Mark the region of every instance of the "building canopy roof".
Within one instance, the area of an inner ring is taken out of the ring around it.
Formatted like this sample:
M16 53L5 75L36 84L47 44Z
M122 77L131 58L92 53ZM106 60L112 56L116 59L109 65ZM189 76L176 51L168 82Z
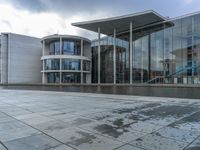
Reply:
M160 22L166 21L166 18L165 18L154 11L152 10L148 10L150 11L146 11L132 14L128 15L110 18L83 22L72 23L72 25L78 27L92 31L97 32L98 32L98 28L100 27L100 31L102 34L111 35L113 34L115 28L117 32L117 33L127 31L130 29L130 22L134 23L133 24L133 29L139 28L145 26Z

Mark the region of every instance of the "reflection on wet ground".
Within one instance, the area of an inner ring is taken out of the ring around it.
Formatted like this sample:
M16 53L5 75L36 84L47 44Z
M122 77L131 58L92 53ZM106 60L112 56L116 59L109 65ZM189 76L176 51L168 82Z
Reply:
M29 149L36 150L109 150L163 150L167 149L174 150L194 150L200 148L200 101L188 99L176 99L148 97L128 96L95 94L73 93L68 93L29 91L1 90L0 101L0 149L19 150L25 150Z

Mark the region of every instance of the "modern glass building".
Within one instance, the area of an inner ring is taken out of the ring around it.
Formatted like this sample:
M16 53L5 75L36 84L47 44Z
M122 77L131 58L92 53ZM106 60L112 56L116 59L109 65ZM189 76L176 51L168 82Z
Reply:
M131 84L200 84L200 13L195 13L171 19L163 17L154 11L151 10L130 15L111 18L84 22L75 23L72 25L82 28L99 33L98 34L98 39L92 42L92 83ZM101 35L107 35L101 38Z
M42 82L45 83L56 83L60 84L71 83L91 83L91 41L87 39L81 37L65 35L51 35L53 36L48 36L43 38L42 40L43 48L43 55L41 59L43 63L42 78Z

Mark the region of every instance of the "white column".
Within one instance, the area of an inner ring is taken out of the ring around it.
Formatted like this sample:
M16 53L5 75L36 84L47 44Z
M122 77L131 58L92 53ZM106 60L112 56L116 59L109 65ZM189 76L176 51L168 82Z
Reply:
M133 33L132 35L133 28L133 24L134 23L130 22L130 84L132 84L133 83L132 78L133 80L132 76L133 68L132 70L133 66L133 62L132 64L133 60L133 43L132 45L133 37Z
M83 84L83 60L81 60L81 84ZM81 40L81 56L83 56L83 40Z
M101 36L100 31L100 26L98 29L98 83L99 85L101 80L99 79L101 79L100 74L101 69L101 65L100 62L101 64L100 57L100 51L101 53L100 44L100 40Z
M43 71L42 74L42 84L45 84L45 72L44 74L45 68L45 64L43 59L42 61L43 66L42 71ZM45 54L45 40L43 40L42 52L42 56L46 55Z
M60 57L60 84L62 84L62 70L61 72L62 68L62 59ZM62 37L60 37L60 55L62 55Z
M116 29L114 29L113 42L114 46L113 57L113 63L114 65L113 64L114 70L113 68L114 72L114 84L116 84Z

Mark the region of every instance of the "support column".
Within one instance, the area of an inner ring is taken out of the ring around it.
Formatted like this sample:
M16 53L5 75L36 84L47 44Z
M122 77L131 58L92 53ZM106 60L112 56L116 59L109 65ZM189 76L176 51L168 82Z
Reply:
M42 73L42 84L45 84L45 72L44 74L45 68L45 63L43 59L42 62L42 66L43 64ZM45 40L43 40L42 52L42 56L46 55L45 54Z
M101 72L100 74L101 69L101 65L100 62L101 64L100 57L101 59L100 54L101 51L100 46L100 37L101 39L100 35L101 37L100 32L100 27L98 27L98 84L102 83L101 82L101 76L100 78Z
M132 34L133 28L133 24L134 23L130 22L130 42L129 40L130 44L130 84L131 84L134 82L132 81L133 79L132 75L133 71L133 43L132 45L133 37L133 32Z
M113 63L114 65L113 64L114 70L113 68L114 72L114 84L116 84L116 29L114 29L113 43L114 45L113 58Z
M60 58L60 84L62 84L62 70L61 72L62 68L62 61L61 56ZM62 37L60 37L60 56L62 55Z
M81 59L81 84L83 84L83 60ZM83 40L81 40L81 58L83 56Z

